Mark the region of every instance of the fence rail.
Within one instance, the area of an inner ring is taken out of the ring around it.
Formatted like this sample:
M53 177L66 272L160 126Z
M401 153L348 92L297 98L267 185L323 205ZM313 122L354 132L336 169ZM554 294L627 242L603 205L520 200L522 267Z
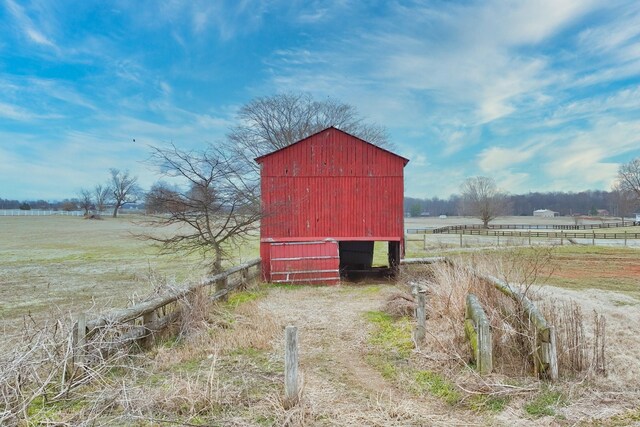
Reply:
M497 230L590 230L608 228L619 228L636 226L640 224L638 221L628 220L630 221L611 222L596 224L497 224L485 226L476 224L466 225L456 225L430 229L408 229L407 234L424 234L430 232L434 234L446 234L451 233L458 234L470 230L484 231Z
M504 231L481 229L464 229L453 232L447 232L444 234L462 234L467 235L490 236L518 237L525 238L530 237L559 238L594 239L598 240L605 239L640 239L640 233L636 232L616 232L612 233L581 232L550 231L548 232L532 231Z
M501 292L511 298L522 307L528 318L534 326L536 331L535 354L536 367L540 376L554 380L558 380L558 365L555 327L549 324L533 302L527 296L513 288L507 283L502 280L492 276L478 276L490 283Z
M128 325L128 331L118 337L116 345L123 345L140 340L144 344L149 343L153 334L162 330L178 318L180 312L175 310L167 312L164 308L170 304L175 303L200 289L215 286L215 290L210 297L212 301L225 298L229 292L259 276L260 272L261 261L259 258L229 269L221 273L205 278L202 282L176 291L167 295L162 295L140 303L128 308L114 310L92 320L84 320L84 314L79 315L79 320L74 327L74 342L79 343L86 343L88 339L102 328ZM74 355L75 360L82 359L82 354Z
M0 216L51 216L55 215L66 216L83 216L84 212L80 210L74 211L47 210L33 209L29 210L11 209L0 209Z

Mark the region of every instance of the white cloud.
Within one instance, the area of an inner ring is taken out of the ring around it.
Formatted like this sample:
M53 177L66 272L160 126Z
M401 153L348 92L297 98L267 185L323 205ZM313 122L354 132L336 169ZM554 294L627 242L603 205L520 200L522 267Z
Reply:
M38 119L59 119L64 116L57 114L39 114L18 106L10 104L0 102L0 118L4 117L4 118L13 120L26 122L31 121Z
M58 50L56 44L39 30L32 20L25 12L21 6L12 0L4 0L7 7L14 19L20 31L32 42L39 45L49 47Z
M483 172L488 172L510 168L517 164L530 160L533 156L536 150L532 149L525 150L517 148L512 149L499 147L490 147L481 151L479 155L478 164L480 168Z

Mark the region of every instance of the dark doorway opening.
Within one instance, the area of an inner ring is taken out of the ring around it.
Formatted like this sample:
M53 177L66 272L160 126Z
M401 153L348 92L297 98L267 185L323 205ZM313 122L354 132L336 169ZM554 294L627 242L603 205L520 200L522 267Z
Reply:
M357 281L372 278L388 278L396 275L400 261L400 242L388 242L388 249L386 257L384 253L386 248L378 246L376 250L374 241L339 241L340 273L342 279ZM388 264L380 266L381 261L380 256L387 258ZM378 253L377 257L378 261L374 263L374 251L379 251L382 249L382 253ZM383 244L386 242L377 242Z

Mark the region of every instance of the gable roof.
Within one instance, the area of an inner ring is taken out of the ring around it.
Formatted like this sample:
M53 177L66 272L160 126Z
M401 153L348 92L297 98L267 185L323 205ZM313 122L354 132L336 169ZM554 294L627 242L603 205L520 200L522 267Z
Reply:
M306 137L287 146L281 148L269 153L265 154L254 159L257 163L261 163L265 158L269 157L274 154L288 149L293 146L301 143L320 134L328 131L332 129L342 133L360 141L364 143L372 146L382 151L390 154L399 158L403 160L404 167L409 161L409 159L387 150L353 135L346 132L333 126L327 128Z

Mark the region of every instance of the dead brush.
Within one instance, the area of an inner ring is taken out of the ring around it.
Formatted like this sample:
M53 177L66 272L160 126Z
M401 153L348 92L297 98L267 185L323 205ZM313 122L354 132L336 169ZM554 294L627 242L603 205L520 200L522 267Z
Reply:
M456 259L449 263L434 263L429 274L414 271L411 280L428 284L431 294L428 302L431 320L427 326L428 340L432 340L435 347L449 355L449 360L457 360L467 364L471 356L461 325L465 315L466 296L469 292L475 294L481 302L491 326L493 341L494 372L511 376L526 376L535 373L536 365L537 331L520 305L511 298L501 293L491 284L482 280L479 276L492 276L500 278L541 305L548 322L556 327L560 370L565 375L592 370L604 371L604 335L603 320L598 317L599 327L594 326L591 338L586 337L583 317L579 306L574 303L559 304L554 302L541 304L544 299L536 284L550 275L554 268L552 257L553 248L539 247L527 250L515 249L502 253L478 254ZM438 354L437 359L447 360L446 354Z
M22 339L0 357L0 425L11 425L30 424L32 419L45 424L51 421L48 406L64 406L64 402L82 399L77 390L91 382L110 383L109 373L115 369L123 371L133 368L133 360L124 351L113 351L106 354L95 349L108 347L113 344L113 337L99 331L95 334L90 344L86 344L81 348L74 343L70 319L36 322L29 318L23 325ZM96 418L99 411L89 413L83 412L82 418L67 417L70 424L76 425ZM82 360L77 356L83 354Z
M178 301L180 313L179 322L179 337L183 337L189 334L206 327L212 322L212 315L214 303L211 300L206 290L202 288L197 288L189 293Z
M387 297L384 306L383 311L395 318L414 316L417 305L414 297L408 292L398 290Z
M564 301L555 300L544 300L542 309L546 318L551 324L556 325L559 369L567 376L574 376L592 377L596 375L606 375L606 363L605 359L606 341L605 318L595 310L593 314L592 324L587 324L582 312L580 305L573 300ZM590 334L587 334L586 329L590 329Z

